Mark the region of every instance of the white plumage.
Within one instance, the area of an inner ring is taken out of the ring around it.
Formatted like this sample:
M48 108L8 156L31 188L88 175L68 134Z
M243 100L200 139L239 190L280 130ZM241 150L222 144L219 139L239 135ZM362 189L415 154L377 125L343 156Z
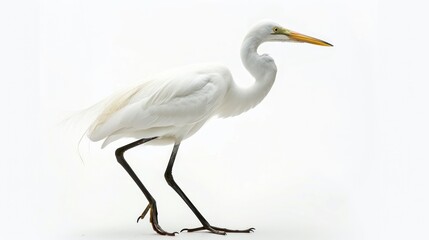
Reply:
M95 120L87 131L88 137L93 141L99 141L105 139L102 148L114 141L123 137L143 138L158 137L153 143L179 143L199 130L205 122L214 116L227 117L237 115L255 106L266 96L274 82L277 69L273 59L267 54L258 55L257 49L260 44L267 41L292 41L307 42L320 45L329 46L326 42L290 31L273 22L263 21L253 27L244 39L241 51L241 57L244 65L255 79L254 85L244 89L237 86L233 80L230 72L226 67L214 64L194 65L173 70L159 75L133 88L111 97L99 116Z
M189 137L199 129L206 121L219 112L232 79L230 72L224 67L217 65L211 64L190 66L170 71L155 77L153 79L124 92L112 98L103 111L93 123L88 133L89 138L93 141L98 141L106 138L103 147L113 141L123 137L145 138L159 136L158 143L173 143Z
M118 161L133 179L142 191L149 203L138 219L143 219L150 209L150 221L154 230L158 233L164 235L176 235L162 229L158 223L157 209L155 200L125 160L124 155L125 151L144 143L150 143L163 144L174 143L173 150L164 176L169 184L179 195L192 210L203 226L199 228L183 229L189 231L207 230L216 234L224 234L228 232L237 232L246 233L253 232L254 228L250 228L242 230L234 230L212 226L207 221L175 182L172 173L173 166L181 141L191 136L196 132L212 117L228 117L240 114L252 108L262 101L270 90L276 77L277 69L273 59L267 54L258 54L257 50L260 44L267 41L294 41L307 42L324 46L332 46L326 42L294 32L284 28L273 22L263 21L252 28L243 41L241 52L241 58L244 65L255 80L254 84L247 88L241 88L236 85L229 70L223 66L214 64L194 65L170 71L152 78L143 83L121 93L114 95L102 104L103 108L87 131L88 137L93 141L99 141L104 139L103 147L112 142L124 137L130 137L140 139L115 150L115 154Z

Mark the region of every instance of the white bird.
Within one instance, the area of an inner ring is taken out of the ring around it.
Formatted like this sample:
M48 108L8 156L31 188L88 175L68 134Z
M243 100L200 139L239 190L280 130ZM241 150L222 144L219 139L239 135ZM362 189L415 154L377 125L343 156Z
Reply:
M150 209L150 221L154 230L158 233L164 235L173 235L177 232L172 233L164 231L158 224L156 201L148 191L124 159L124 152L134 147L147 142L159 144L175 144L165 174L166 181L180 196L192 210L201 223L202 227L190 229L182 229L191 232L201 230L207 230L212 233L221 234L228 232L253 232L253 228L242 230L233 230L211 226L174 181L172 174L172 169L178 149L182 141L193 135L210 119L214 117L224 118L238 115L254 107L261 102L270 90L275 80L277 68L272 57L266 54L259 55L257 50L261 43L272 41L281 42L304 42L324 46L333 46L327 42L292 31L282 27L278 24L270 21L262 21L253 27L244 38L241 49L241 58L244 66L255 79L254 85L247 88L241 88L235 83L229 70L224 66L211 64L195 65L174 70L157 76L124 92L112 97L87 131L87 135L91 141L99 141L104 139L103 147L116 140L127 137L141 139L117 149L115 153L118 161L125 169L137 184L149 202L147 207L137 220L142 219Z

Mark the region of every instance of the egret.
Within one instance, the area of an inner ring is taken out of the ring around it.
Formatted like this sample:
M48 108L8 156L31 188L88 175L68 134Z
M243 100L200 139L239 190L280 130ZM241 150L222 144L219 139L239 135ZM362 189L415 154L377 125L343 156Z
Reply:
M150 221L153 228L159 235L174 235L178 232L168 232L162 229L158 221L158 212L156 202L154 198L140 180L124 158L124 153L128 150L142 144L173 144L173 149L164 175L167 182L185 202L199 220L203 226L196 228L186 228L182 230L190 232L205 230L215 234L225 234L229 232L235 232L246 233L253 232L254 228L250 228L242 230L234 230L212 226L208 222L176 183L172 174L173 165L181 142L194 134L210 119L214 117L224 118L238 115L254 107L261 102L270 90L275 80L277 69L273 58L266 54L258 54L257 49L263 42L304 42L322 46L333 46L327 42L289 30L276 23L265 20L255 25L244 38L241 49L241 59L244 66L255 79L252 86L245 88L240 87L234 82L230 71L225 66L214 64L205 64L188 66L161 74L110 98L87 130L87 137L94 142L104 140L102 148L116 140L123 138L139 139L115 150L116 159L128 173L142 191L149 203L137 220L143 219L150 209Z

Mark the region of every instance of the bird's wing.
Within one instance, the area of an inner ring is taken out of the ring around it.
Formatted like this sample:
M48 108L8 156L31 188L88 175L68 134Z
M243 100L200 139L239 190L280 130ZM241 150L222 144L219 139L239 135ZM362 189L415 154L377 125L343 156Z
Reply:
M226 88L223 86L223 82L221 78L218 74L196 74L189 79L182 79L174 81L169 81L158 91L145 101L136 102L132 107L126 109L128 116L132 116L134 119L127 123L134 127L143 129L155 127L174 126L180 126L197 122L211 114L225 93ZM144 122L139 120L145 120Z
M146 129L173 126L182 126L195 123L211 116L219 104L227 90L229 77L229 72L224 72L228 69L217 69L217 71L191 71L183 72L167 75L135 88L117 97L111 104L113 112L104 116L100 115L100 123L95 122L89 133L91 140L97 141L102 139L123 129L127 131L140 131Z

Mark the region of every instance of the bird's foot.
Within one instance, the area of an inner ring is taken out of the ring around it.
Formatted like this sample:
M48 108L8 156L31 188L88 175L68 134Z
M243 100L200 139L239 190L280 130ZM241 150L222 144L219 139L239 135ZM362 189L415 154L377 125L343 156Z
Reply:
M154 205L148 204L148 205L141 215L137 218L137 222L139 222L139 220L144 218L150 209L150 221L155 232L156 232L161 235L176 236L174 235L179 233L178 232L174 232L172 233L164 231L158 223L158 221L156 205Z
M159 234L161 235L176 236L174 235L179 233L177 232L172 232L174 233L167 232L162 229L158 223L157 217L156 219L151 219L151 223L154 230L155 231Z
M181 232L185 231L190 232L194 232L198 231L207 230L212 233L217 234L224 235L227 233L250 233L254 231L255 229L256 228L252 228L241 230L233 230L225 228L221 228L212 226L201 226L203 227L193 228L185 228L181 230Z

